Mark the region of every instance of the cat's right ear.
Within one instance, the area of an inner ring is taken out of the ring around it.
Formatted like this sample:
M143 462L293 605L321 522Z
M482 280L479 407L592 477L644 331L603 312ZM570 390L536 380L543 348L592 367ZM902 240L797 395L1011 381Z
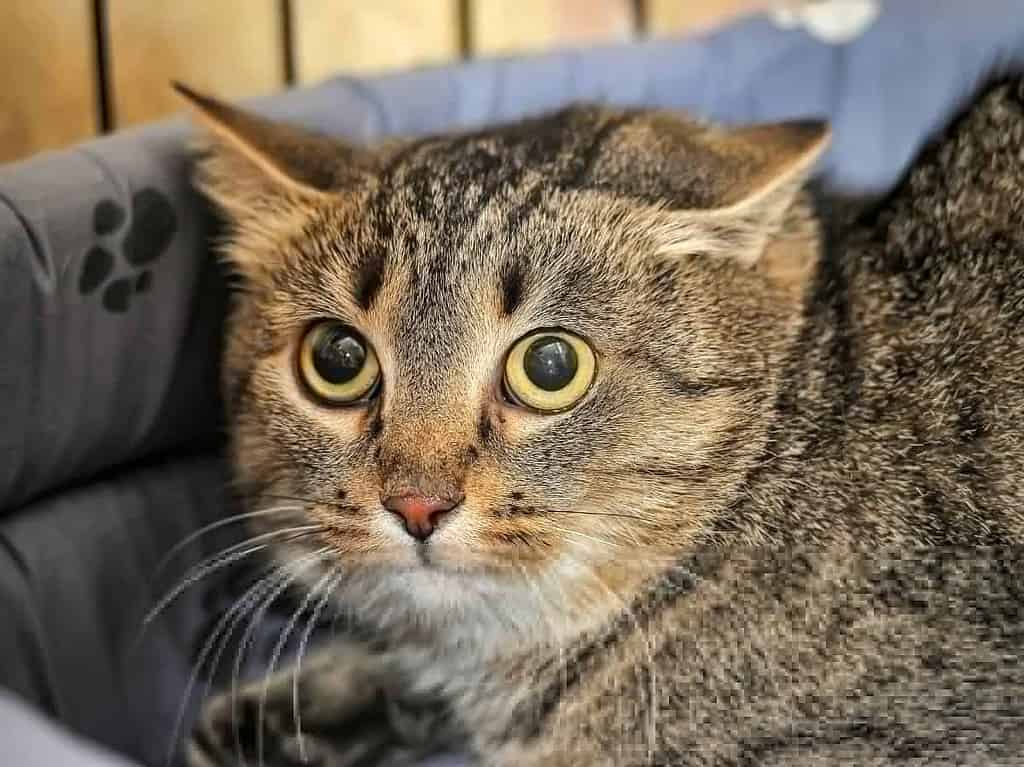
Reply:
M205 136L200 142L200 158L196 183L225 213L237 228L258 227L263 230L277 218L289 216L302 207L340 194L372 173L370 153L344 142L261 117L195 91L180 83L173 83L174 89L184 98L197 122L204 128Z

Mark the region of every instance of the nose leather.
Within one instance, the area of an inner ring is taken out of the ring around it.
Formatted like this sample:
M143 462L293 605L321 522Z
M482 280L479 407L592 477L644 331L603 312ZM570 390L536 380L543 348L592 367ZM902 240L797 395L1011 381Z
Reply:
M434 531L440 518L456 507L462 498L445 498L415 494L393 495L383 500L384 507L402 519L407 533L421 542L427 540Z

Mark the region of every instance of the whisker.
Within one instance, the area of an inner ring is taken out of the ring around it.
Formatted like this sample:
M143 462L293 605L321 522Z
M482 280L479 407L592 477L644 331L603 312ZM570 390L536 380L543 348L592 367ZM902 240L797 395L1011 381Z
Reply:
M252 496L266 498L273 500L284 500L297 502L307 504L324 505L339 508L346 508L352 505L341 501L336 501L327 499L323 499L264 492L259 492L251 493Z
M550 638L557 641L559 650L559 658L560 664L564 655L564 641L563 636L564 632L557 629L547 607L558 607L552 601L542 590L524 566L518 565L522 577L536 597L540 606L542 620L547 625ZM551 611L553 615L558 615L558 610Z
M208 576L259 551L269 548L269 544L260 542L278 537L294 536L286 538L286 543L309 536L322 528L318 525L306 525L274 531L250 538L227 548L191 568L177 585L169 590L146 615L142 621L143 630L178 597L189 588Z
M144 626L148 626L156 617L182 593L190 587L208 575L263 549L267 548L266 544L253 546L218 557L213 562L205 564L193 571L161 598L156 605L144 618L142 622Z
M319 593L336 574L336 569L333 569L320 578L293 613L288 622L282 630L274 647L265 673L258 710L257 744L258 764L263 767L264 747L264 726L266 705L270 681L281 655L288 640L295 628L301 615L307 610Z
M309 524L275 529L267 532L251 536L232 544L209 556L200 562L192 566L191 570L196 570L224 555L228 554L254 544L271 540L276 537L281 537L296 533L304 533L321 529L319 524Z
M649 633L641 624L632 608L620 594L612 589L593 567L587 567L590 573L598 584L620 603L624 612L628 615L634 626L643 638L647 660L648 672L650 676L650 686L648 706L650 717L648 736L648 759L653 759L656 744L657 722L657 668L654 662L654 648Z
M243 657L249 643L250 636L272 602L280 595L290 582L288 570L290 563L285 563L269 576L264 588L259 590L258 595L254 596L248 613L249 621L236 648L235 657L232 667L232 673L230 691L231 716L235 750L239 763L245 765L245 761L242 751L237 704L238 678ZM228 644L225 637L224 647Z
M613 512L590 511L567 509L543 509L539 514L566 514L620 518L629 519L639 521L651 521L651 518L633 514Z
M177 714L169 745L166 761L166 767L170 767L174 759L185 715L193 690L207 658L215 645L220 644L221 650L234 630L241 616L248 611L258 598L257 593L261 589L265 589L268 582L272 581L272 576L280 570L282 566L268 568L264 575L226 610L217 623L202 647L190 674ZM208 695L216 660L221 652L219 650L209 670L210 676L203 695L203 700ZM224 631L223 642L219 642Z
M560 527L561 526L555 526L555 530L567 535L575 535L592 541L600 545L610 546L618 548L623 548L623 545L609 540L578 531Z
M200 537L230 524L235 524L248 519L276 514L286 511L294 511L302 508L297 506L282 506L273 508L234 514L204 526L193 532L173 546L160 561L155 569L155 576L158 576L174 557L179 552Z
M298 694L301 665L308 643L322 613L341 580L343 574L339 569L335 568L336 575L324 592L321 598L307 622L299 643L296 662L293 672L292 684L293 712L299 749L300 759L304 765L308 762L301 726L301 712L298 702Z
M256 629L273 603L305 572L321 561L324 555L331 550L331 546L325 546L288 564L293 570L279 578L269 594L253 613L236 652L231 681L231 697L232 719L237 757L243 766L246 763L242 750L238 721L237 696L242 663L255 637Z
M203 693L203 699L207 698L213 685L223 652L227 649L230 638L235 632L247 614L251 612L258 602L267 595L286 565L280 565L275 567L268 568L257 582L246 591L242 598L242 604L234 616L227 630L221 637L213 657L208 665L207 678Z

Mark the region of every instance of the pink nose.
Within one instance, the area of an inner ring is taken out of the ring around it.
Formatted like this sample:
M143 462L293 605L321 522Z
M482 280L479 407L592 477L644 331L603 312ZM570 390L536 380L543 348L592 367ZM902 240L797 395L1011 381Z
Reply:
M456 507L462 498L448 498L430 497L413 494L391 496L383 500L383 505L391 512L402 518L406 531L413 537L420 541L425 541L433 532L440 518Z

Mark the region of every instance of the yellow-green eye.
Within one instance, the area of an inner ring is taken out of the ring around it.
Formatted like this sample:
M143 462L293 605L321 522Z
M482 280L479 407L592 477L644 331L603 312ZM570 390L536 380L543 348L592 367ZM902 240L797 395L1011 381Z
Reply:
M544 330L525 336L513 346L506 360L504 380L506 391L517 403L544 413L552 413L566 410L575 405L588 392L596 373L595 356L591 348L582 338L560 330Z
M348 404L365 397L373 391L380 377L380 367L373 349L359 333L342 323L334 321L323 321L312 327L303 338L300 349L299 368L302 379L311 391L319 398L331 404Z

